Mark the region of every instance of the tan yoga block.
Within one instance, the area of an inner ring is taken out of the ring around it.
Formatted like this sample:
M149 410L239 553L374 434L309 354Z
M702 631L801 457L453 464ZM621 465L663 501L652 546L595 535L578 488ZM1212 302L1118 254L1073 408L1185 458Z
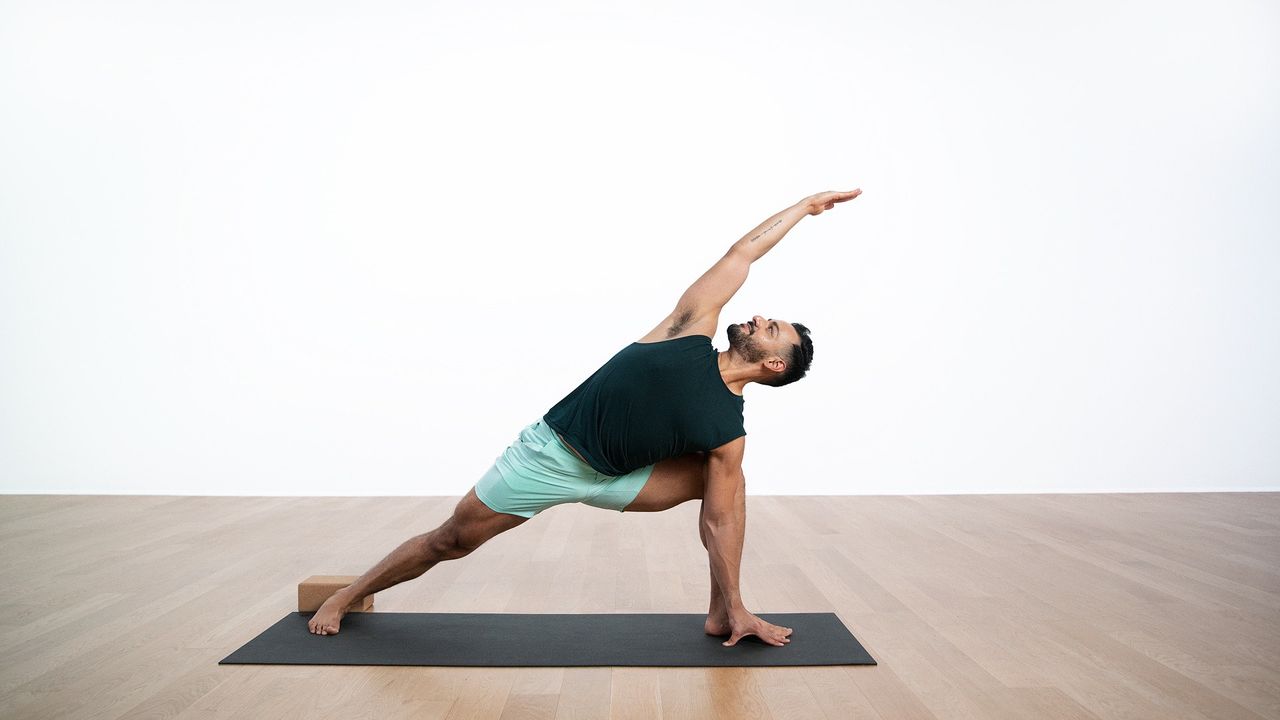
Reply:
M326 600L339 590L352 584L359 576L314 575L309 577L298 585L298 612L309 612L318 610ZM373 610L374 594L369 594L351 605L349 612L361 612Z

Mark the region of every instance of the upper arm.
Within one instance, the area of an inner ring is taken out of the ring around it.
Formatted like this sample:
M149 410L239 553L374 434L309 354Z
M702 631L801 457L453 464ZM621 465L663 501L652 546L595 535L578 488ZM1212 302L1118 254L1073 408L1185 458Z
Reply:
M692 284L679 299L675 309L657 326L642 338L641 342L659 341L690 334L702 334L715 337L720 311L745 282L751 261L735 244L723 257Z
M745 449L745 435L739 437L710 451L708 455L708 477L703 499L706 519L711 520L720 519L733 514L740 508L745 510L745 477L742 470L742 461Z
M708 315L718 316L720 310L742 286L747 278L751 260L735 245L717 262L697 279L683 294L678 301L676 314L685 313L693 317L702 317Z

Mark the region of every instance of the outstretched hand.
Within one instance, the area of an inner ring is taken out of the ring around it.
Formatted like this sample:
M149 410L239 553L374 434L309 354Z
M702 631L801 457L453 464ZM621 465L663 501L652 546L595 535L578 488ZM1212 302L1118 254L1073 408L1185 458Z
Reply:
M806 208L807 214L816 216L825 210L832 209L836 203L844 202L855 198L861 194L861 188L850 191L830 191L816 194L808 197L800 202Z

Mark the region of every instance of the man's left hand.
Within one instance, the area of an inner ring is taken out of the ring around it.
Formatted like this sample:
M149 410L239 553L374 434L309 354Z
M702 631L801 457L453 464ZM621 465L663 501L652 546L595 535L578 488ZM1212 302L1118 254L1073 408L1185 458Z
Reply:
M816 216L825 210L832 209L836 203L844 202L855 198L861 194L861 188L850 191L831 191L815 194L804 199L800 202L806 209L807 214Z

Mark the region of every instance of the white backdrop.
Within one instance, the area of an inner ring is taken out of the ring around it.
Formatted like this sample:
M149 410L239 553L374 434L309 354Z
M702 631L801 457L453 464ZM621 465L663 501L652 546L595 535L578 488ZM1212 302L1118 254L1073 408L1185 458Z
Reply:
M1280 489L1280 85L1280 9L1267 2L990 2L622 3L8 2L0 4L0 484L3 492L283 495L462 495L516 435L618 350L655 327L690 283L763 218L816 191L862 187L864 196L801 223L759 263L722 316L715 346L726 349L725 326L759 314L808 324L816 349L810 377L786 388L746 388L747 488L753 495Z

